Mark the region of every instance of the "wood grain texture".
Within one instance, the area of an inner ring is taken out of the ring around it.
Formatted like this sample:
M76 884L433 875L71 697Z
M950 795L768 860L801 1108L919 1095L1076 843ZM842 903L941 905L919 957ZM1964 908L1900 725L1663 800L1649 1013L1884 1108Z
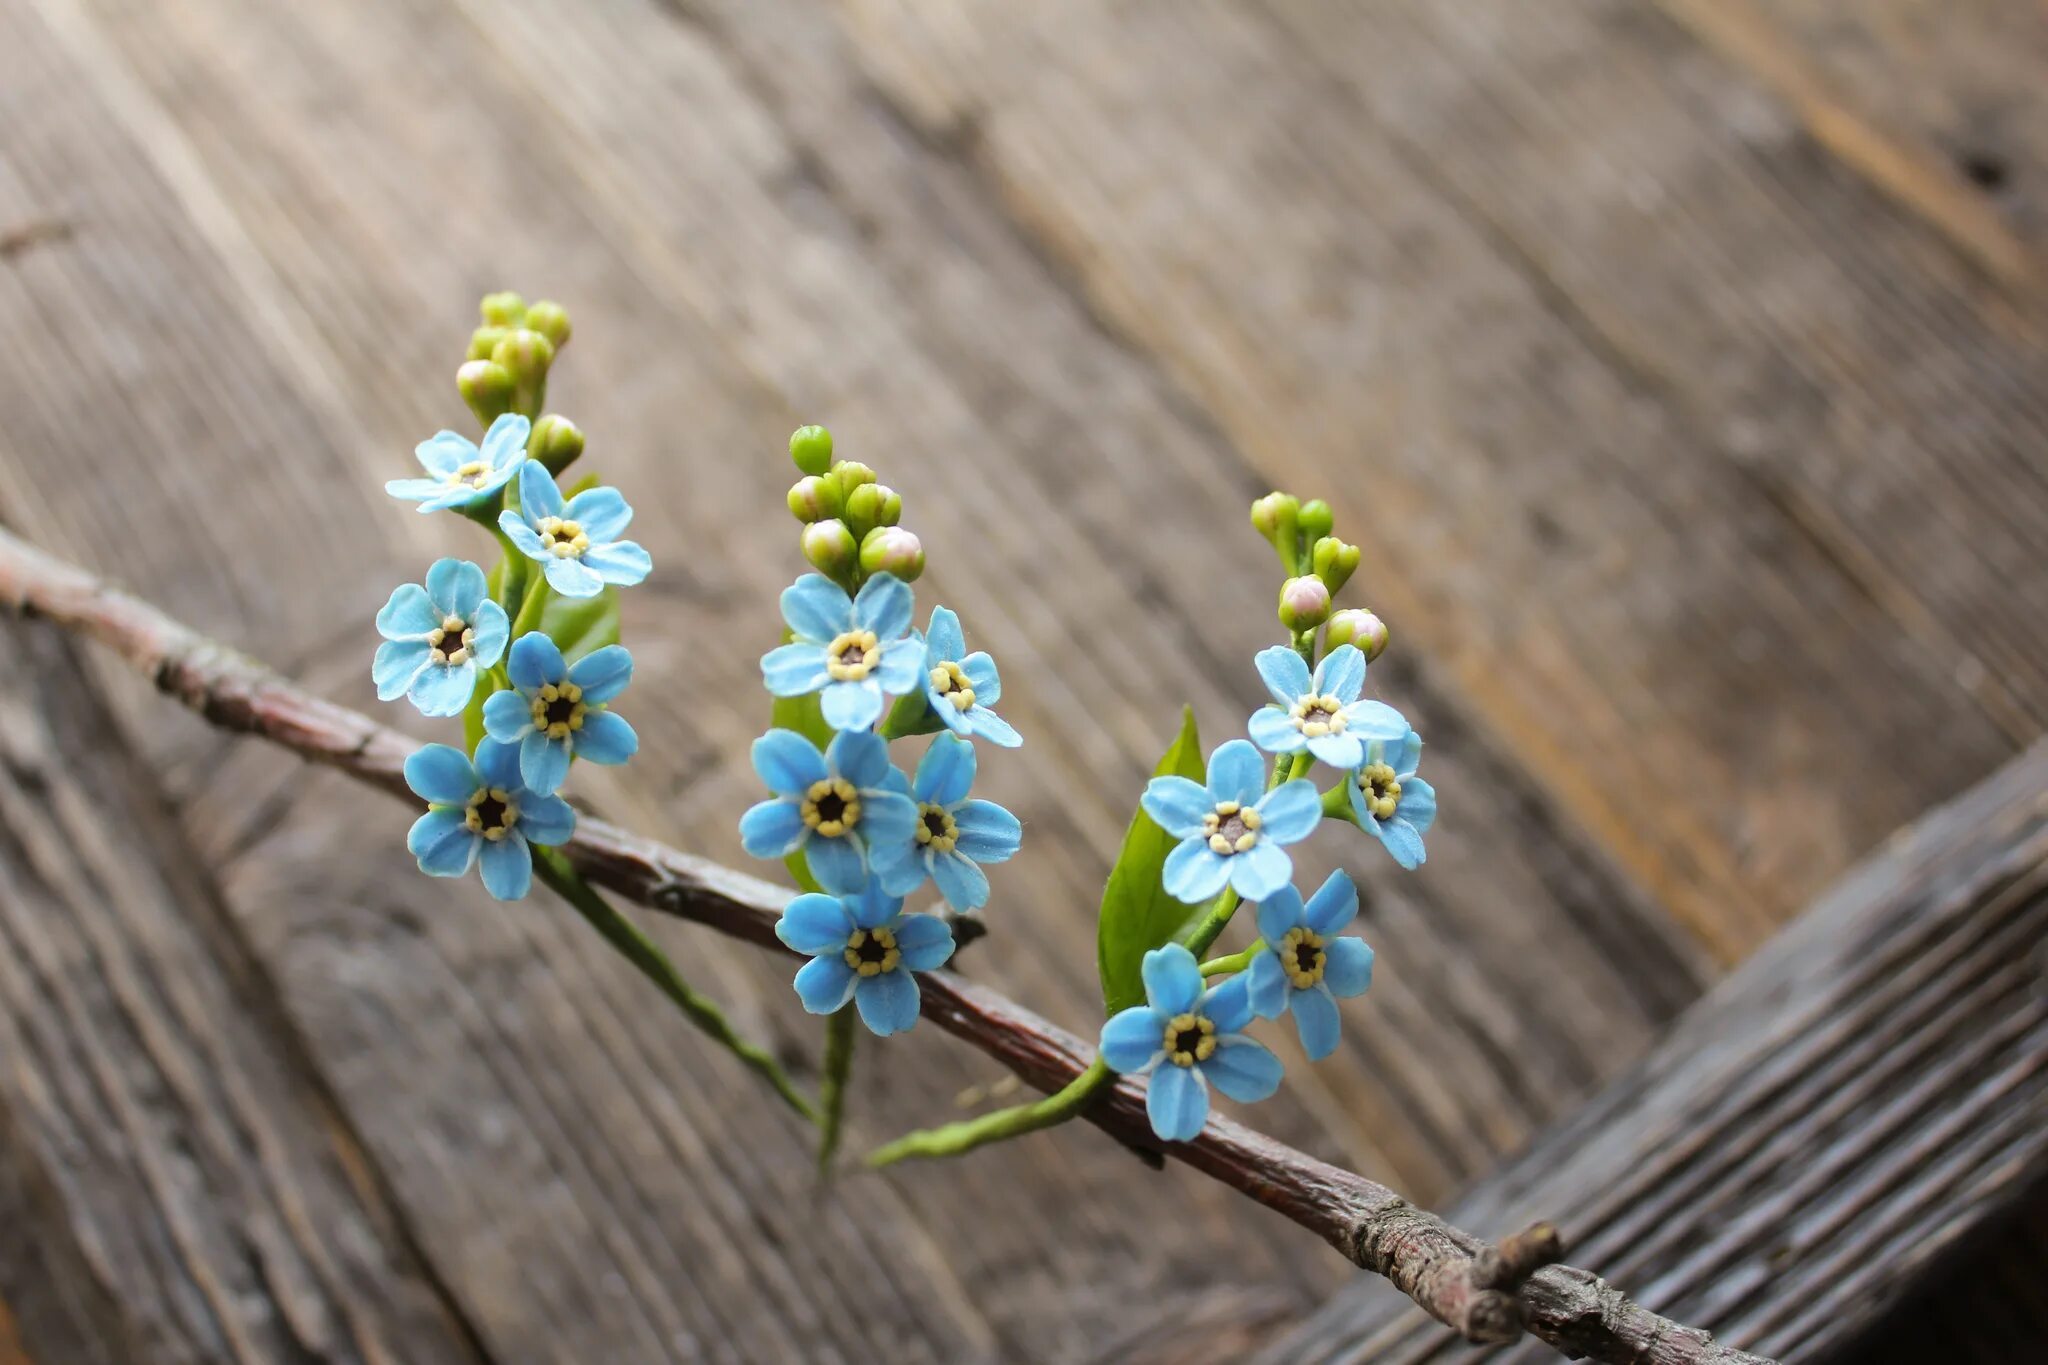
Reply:
M1867 1334L1934 1267L2030 1207L2048 1166L2048 748L2043 744L1899 838L1689 1011L1654 1052L1579 1113L1487 1179L1457 1206L1461 1225L1508 1227L1538 1208L1567 1228L1574 1254L1635 1288L1647 1303L1743 1348L1798 1362L1831 1360ZM1347 1292L1270 1351L1272 1363L1480 1359L1365 1292ZM1486 1357L1535 1361L1542 1354L1511 1350Z

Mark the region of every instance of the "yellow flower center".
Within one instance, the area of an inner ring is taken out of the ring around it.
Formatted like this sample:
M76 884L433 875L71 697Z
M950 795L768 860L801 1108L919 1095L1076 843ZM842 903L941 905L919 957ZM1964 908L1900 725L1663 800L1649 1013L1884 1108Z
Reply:
M939 853L952 852L958 842L958 830L954 817L942 807L935 804L926 803L919 807L919 821L914 830L914 838L917 843Z
M1392 819L1396 812L1402 790L1393 767L1382 761L1374 760L1359 771L1356 778L1368 811L1376 820Z
M1247 851L1258 843L1262 819L1258 812L1235 801L1218 803L1213 810L1204 816L1204 832L1210 848L1216 853L1227 856Z
M425 641L430 645L430 662L450 665L460 665L469 659L473 636L470 628L462 618L451 615L445 618L441 626L429 632Z
M874 632L867 630L857 630L840 633L827 647L827 671L833 679L845 681L864 680L880 661L881 651L878 639Z
M800 808L803 822L820 836L829 838L844 835L859 821L861 810L857 789L844 778L830 778L815 782L808 789Z
M581 699L583 690L572 682L544 684L534 695L531 708L533 726L551 739L563 739L581 728L589 708Z
M1347 722L1342 713L1344 704L1334 695L1306 695L1295 703L1290 713L1294 725L1302 734L1310 738L1339 733L1346 728Z
M490 842L502 841L520 819L518 806L505 789L491 788L475 792L467 802L464 819L466 827Z
M966 712L975 704L975 694L958 662L947 661L932 668L928 676L931 688L953 705L957 711Z
M845 963L863 977L870 977L895 970L900 965L901 955L892 932L887 927L868 930L855 930L849 937L843 954Z
M481 487L490 477L492 472L490 464L480 460L474 460L463 464L446 476L446 482L452 485L474 488Z
M589 549L589 539L577 521L550 516L542 519L537 529L545 547L557 558L579 557Z
M1191 1067L1210 1058L1217 1048L1216 1026L1208 1017L1184 1013L1172 1018L1165 1027L1162 1037L1162 1046L1171 1064L1185 1067Z
M1325 939L1305 927L1298 927L1289 931L1273 948L1291 983L1298 989L1308 989L1322 980L1326 966Z

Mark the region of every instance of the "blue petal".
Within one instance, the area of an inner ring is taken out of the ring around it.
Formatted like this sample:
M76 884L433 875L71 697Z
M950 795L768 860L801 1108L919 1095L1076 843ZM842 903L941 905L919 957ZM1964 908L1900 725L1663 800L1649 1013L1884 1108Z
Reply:
M780 646L764 655L760 662L764 688L776 697L796 697L817 691L831 681L828 665L823 649L815 643L799 641Z
M482 459L492 470L503 470L524 460L531 429L530 420L521 414L507 412L495 419L484 436L480 453Z
M481 841L480 868L483 884L491 896L502 901L523 899L530 889L532 878L531 854L523 838L514 832L497 841Z
M1346 732L1366 741L1378 740L1385 741L1397 740L1411 732L1408 721L1399 711L1383 702L1367 699L1354 702L1344 708L1343 714L1346 721Z
M1313 987L1292 993L1291 1007L1302 1048L1311 1061L1321 1060L1334 1052L1340 1040L1341 1021L1334 997L1319 983Z
M474 767L481 784L514 792L520 785L520 778L517 746L502 744L486 738L478 742L474 760Z
M867 929L890 927L901 911L902 899L870 883L866 885L857 893L846 898L846 906L856 927Z
M1390 742L1383 746L1381 756L1395 771L1403 781L1418 768L1424 742L1418 733L1410 728L1398 743Z
M518 830L529 843L552 847L566 843L573 836L576 823L576 812L560 796L526 793L521 797Z
M976 736L1000 747L1013 748L1021 745L1021 737L1012 725L978 702L966 715L968 726Z
M529 631L512 644L507 666L508 676L515 687L531 694L546 684L562 682L567 676L567 665L559 648L550 637L540 631Z
M1255 657L1255 666L1274 700L1284 707L1290 707L1308 691L1311 685L1311 676L1307 665L1293 648L1286 646L1273 646L1260 651Z
M835 736L826 750L825 761L832 771L852 783L857 789L880 788L891 769L886 742L874 734L861 731L843 731Z
M551 739L548 735L536 729L528 731L520 741L519 748L521 780L524 786L535 793L551 794L557 791L565 780L569 770L572 753L570 745L565 741Z
M904 966L916 971L930 971L942 966L950 957L954 949L954 940L951 928L942 920L930 914L905 915L894 931Z
M862 792L862 809L859 821L859 833L863 839L877 845L912 839L918 818L917 804L908 797L891 790L868 789Z
M964 912L978 909L987 904L990 892L989 880L977 865L957 853L937 854L932 860L930 868L933 880L947 903L956 911Z
M816 956L842 951L855 926L839 898L818 893L807 893L794 898L784 910L775 926L778 939L801 954Z
M1141 964L1141 974L1151 1008L1169 1017L1192 1010L1203 993L1203 980L1193 954L1181 944L1169 944L1146 952Z
M1301 921L1315 933L1325 937L1339 933L1351 923L1358 911L1359 899L1355 884L1346 872L1340 869L1331 874L1308 901Z
M1413 826L1418 834L1426 833L1433 824L1437 814L1437 799L1432 784L1412 775L1401 781L1402 792L1396 807L1396 816Z
M637 585L647 579L652 567L651 555L641 545L631 541L617 541L608 544L594 545L582 557L583 564L598 574L603 583L624 587Z
M1163 1034L1165 1022L1151 1006L1143 1005L1128 1008L1111 1017L1103 1027L1100 1040L1101 1059L1113 1070L1122 1074L1141 1074L1155 1064L1163 1054Z
M431 744L422 747L407 757L404 764L404 775L408 785L414 793L430 803L438 805L464 805L480 784L477 775L468 758L459 750L444 744Z
M1220 1035L1238 1033L1251 1022L1255 1014L1250 982L1244 974L1238 974L1207 990L1200 1001L1199 1012L1213 1021Z
M473 695L479 670L473 661L466 660L460 665L430 664L415 675L407 692L408 697L422 714L431 717L447 717L461 714Z
M1312 685L1319 694L1335 696L1342 703L1351 703L1359 698L1367 673L1367 662L1364 654L1351 644L1345 644L1330 653L1316 668Z
M853 603L853 617L857 626L874 632L880 641L886 643L902 637L910 630L913 611L913 594L909 585L886 571L872 577L861 588Z
M1314 784L1306 779L1295 779L1282 784L1259 800L1256 808L1263 821L1260 844L1290 844L1298 842L1312 833L1321 817L1321 796Z
M884 690L894 695L905 695L922 690L926 675L921 642L913 635L885 645L879 665L873 676Z
M417 860L421 871L440 878L465 875L476 853L475 844L483 842L467 829L463 813L455 809L443 807L429 811L414 822L408 834L407 847Z
M955 850L979 863L1000 863L1014 856L1021 844L1021 823L1015 815L996 803L977 799L966 803L953 811L958 834Z
M913 795L920 801L949 807L963 801L976 775L976 758L972 744L948 734L934 738L919 765L913 785Z
M813 837L804 842L806 858L814 879L827 891L841 895L854 895L867 883L867 870L861 847L856 840L842 836L834 838Z
M1426 851L1421 834L1409 823L1398 816L1380 824L1381 841L1398 864L1406 870L1413 870L1426 862Z
M609 703L616 699L630 683L634 667L632 655L623 645L612 644L602 647L585 656L569 668L568 679L582 689L582 700L593 705Z
M482 569L473 563L452 558L443 558L430 567L425 580L425 588L435 610L444 617L453 616L467 622L473 618L486 593L486 580Z
M537 527L546 517L562 517L565 507L558 486L549 471L540 462L529 460L519 467L520 513L529 524Z
M963 673L976 695L976 704L980 707L992 707L999 703L1002 693L999 673L993 659L986 652L976 652L959 661Z
M852 602L843 589L821 574L812 573L801 576L781 594L780 603L784 619L797 638L825 645L850 626L852 618Z
M488 668L497 663L504 653L509 634L510 624L504 609L489 599L482 601L471 619L472 632L470 650L472 658L481 666Z
M568 501L565 514L570 519L577 521L593 545L617 541L631 521L633 512L620 491L611 487L594 487L581 492Z
M842 679L829 682L820 693L821 708L825 722L836 731L865 731L871 728L880 717L883 709L883 694L879 684L873 677L859 680Z
M754 741L751 750L751 759L756 772L770 790L781 795L802 795L814 783L829 777L827 759L818 752L812 741L796 731L778 728L770 730Z
M1194 1069L1170 1064L1157 1067L1152 1074L1147 1097L1148 1116L1156 1136L1167 1141L1187 1141L1198 1135L1206 1120L1209 1104L1206 1085Z
M545 560L551 558L551 553L540 539L537 533L519 514L507 509L500 513L498 527L523 555L535 560Z
M379 701L392 701L406 693L415 677L427 663L431 652L430 647L421 641L387 641L379 645L373 659L372 675Z
M1370 987L1374 958L1373 950L1356 936L1345 935L1331 940L1325 947L1326 957L1324 983L1335 995L1347 998L1362 994Z
M580 599L598 596L606 581L595 568L578 559L557 557L550 553L542 560L543 572L550 587L561 596Z
M415 446L416 458L423 468L436 477L433 481L437 486L444 487L446 478L466 463L477 458L478 450L474 444L457 432L445 429Z
M917 1021L920 1009L920 991L912 972L898 969L858 979L855 988L855 1001L863 1022L878 1036L886 1036L911 1029Z
M1365 756L1365 740L1348 731L1305 738L1305 746L1317 760L1339 771L1348 772L1355 769L1363 763Z
M1277 1089L1284 1075L1284 1069L1278 1058L1261 1044L1249 1038L1240 1036L1221 1040L1217 1049L1200 1068L1205 1078L1227 1097L1239 1103L1254 1103L1270 1097Z
M600 764L618 764L626 762L638 751L638 737L632 726L616 713L608 710L586 711L582 727L572 735L572 749L575 756Z
M532 713L530 705L520 693L510 690L499 690L486 699L483 708L484 730L489 737L502 743L517 744L532 727Z
M929 875L929 861L917 845L910 841L896 841L869 849L869 868L884 891L893 896L906 896L922 885Z
M796 973L794 985L805 1011L815 1014L831 1014L844 1006L852 995L857 977L839 955L816 957Z
M416 477L387 481L384 486L387 494L403 500L423 503L441 496L449 488L445 481L438 479Z
M960 661L965 648L964 637L957 614L945 606L936 606L932 612L926 633L926 657L933 662Z
M1302 925L1304 918L1304 906L1299 892L1290 884L1279 889L1261 900L1257 909L1257 923L1260 935L1267 943L1276 945L1291 930Z
M1247 722L1247 731L1253 743L1266 752L1277 754L1290 754L1298 752L1304 747L1306 740L1300 729L1295 725L1291 714L1269 706L1261 708L1250 716Z
M1203 839L1198 836L1183 841L1168 855L1162 870L1162 886L1175 899L1191 904L1206 901L1220 892L1231 878L1230 860L1212 851Z
M1215 801L1207 788L1186 778L1177 776L1160 776L1151 779L1141 799L1141 807L1163 829L1175 838L1188 839L1203 833L1205 817L1214 809Z
M1248 988L1248 995L1255 1015L1261 1018L1276 1018L1287 1010L1291 993L1290 984L1283 965L1274 951L1264 951L1255 956L1244 975Z
M1248 805L1258 801L1266 780L1266 766L1257 749L1246 740L1232 740L1218 747L1210 757L1207 774L1207 785L1215 802L1234 801Z
M408 583L397 587L376 617L376 628L381 636L389 640L407 640L422 639L432 631L440 627L442 618L436 614L426 590L418 584Z
M1228 859L1228 881L1244 900L1259 901L1271 896L1290 882L1292 875L1291 857L1279 843L1262 838L1254 847Z
M804 841L806 828L798 805L793 800L772 799L752 806L742 816L739 826L743 847L750 856L765 858L785 857Z

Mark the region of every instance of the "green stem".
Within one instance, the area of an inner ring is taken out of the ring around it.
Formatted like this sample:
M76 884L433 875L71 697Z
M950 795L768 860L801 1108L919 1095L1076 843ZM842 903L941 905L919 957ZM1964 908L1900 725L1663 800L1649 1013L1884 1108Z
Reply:
M1266 948L1264 940L1260 938L1239 953L1213 959L1200 965L1201 974L1205 977L1242 972L1248 968L1254 958Z
M799 1091L770 1052L738 1035L719 1007L688 984L662 950L630 919L617 910L589 885L561 853L552 848L532 846L534 866L539 878L578 911L602 936L671 999L691 1022L763 1077L789 1106L809 1121L817 1118L811 1102Z
M1075 1117L1097 1092L1116 1079L1100 1056L1062 1090L1029 1104L1016 1106L957 1123L910 1133L868 1154L864 1163L876 1169L904 1159L957 1156L980 1146L1057 1125Z
M846 1093L857 1037L856 1012L849 1004L827 1018L820 1103L818 1166L821 1175L828 1172L841 1138Z
M545 576L537 569L532 572L526 585L524 598L511 630L511 638L515 640L525 634L538 629L546 604L552 593Z

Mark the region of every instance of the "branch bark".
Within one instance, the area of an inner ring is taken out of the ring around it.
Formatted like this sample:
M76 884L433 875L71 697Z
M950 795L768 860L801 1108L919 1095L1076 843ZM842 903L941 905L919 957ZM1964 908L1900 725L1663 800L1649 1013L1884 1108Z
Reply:
M1576 1357L1636 1365L1772 1365L1652 1313L1587 1272L1549 1263L1563 1251L1556 1229L1540 1224L1497 1245L1453 1227L1381 1185L1215 1116L1192 1142L1160 1144L1150 1131L1142 1088L1126 1081L1106 1091L1084 1116L1124 1144L1179 1160L1317 1233L1355 1264L1383 1276L1432 1316L1473 1342L1511 1342L1527 1331ZM0 529L0 600L23 617L42 618L106 644L168 694L221 728L266 739L412 803L401 769L413 742L360 714L310 695L259 663L201 636L147 604ZM790 893L780 887L585 816L565 852L589 880L639 904L780 952L772 927ZM920 974L925 1016L1047 1092L1063 1087L1088 1067L1093 1055L1086 1043L990 989L947 971Z

